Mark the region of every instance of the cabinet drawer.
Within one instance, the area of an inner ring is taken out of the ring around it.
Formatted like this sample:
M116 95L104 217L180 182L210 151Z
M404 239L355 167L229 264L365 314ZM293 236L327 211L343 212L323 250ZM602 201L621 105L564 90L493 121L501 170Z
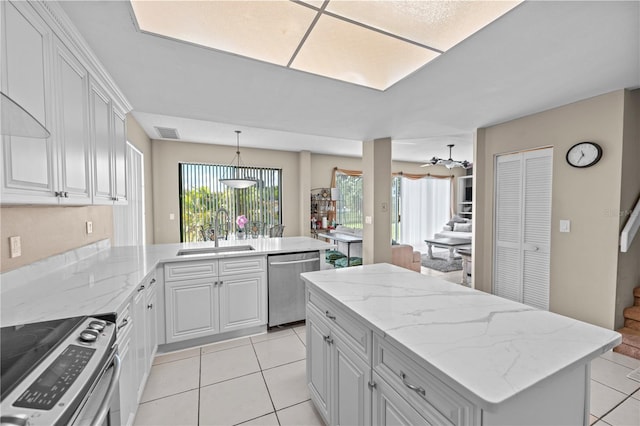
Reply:
M374 358L373 366L375 371L382 377L405 399L431 423L441 425L465 425L479 423L479 418L476 418L479 411L468 401L451 389L438 379L405 355L397 348L376 334L373 338Z
M262 272L266 271L266 260L265 256L248 256L244 257L221 259L219 262L219 276L222 277L230 275L236 275L246 273Z
M352 316L348 314L342 309L337 307L326 299L314 292L308 290L307 295L307 304L308 308L327 320L331 327L337 327L344 336L347 344L368 363L371 359L371 337L372 333L370 329Z
M187 262L181 262L165 264L164 268L165 282L196 278L215 277L217 274L217 261L189 261Z

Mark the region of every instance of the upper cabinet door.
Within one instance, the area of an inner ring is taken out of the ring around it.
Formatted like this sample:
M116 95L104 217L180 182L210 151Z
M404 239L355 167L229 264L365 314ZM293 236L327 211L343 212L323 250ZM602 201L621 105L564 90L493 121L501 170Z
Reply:
M59 156L59 188L62 194L60 198L62 203L91 204L91 162L88 119L88 74L86 70L63 44L60 40L55 38L54 56L56 99L57 127L56 138Z
M114 191L113 195L117 199L113 200L118 204L126 204L128 193L127 195L126 155L126 121L125 114L121 112L114 106L113 109L113 124L114 128L113 137L113 143L114 187Z
M26 2L22 3L0 2L2 51L1 81L2 91L25 109L46 127L53 136L52 103L50 73L51 32L47 26ZM57 203L55 191L55 155L52 137L45 139L38 139L14 136L3 136L2 159L3 166L2 181L2 203Z
M112 177L112 165L111 106L109 97L106 94L94 81L90 80L90 129L94 160L93 165L94 186L93 200L94 204L113 204Z

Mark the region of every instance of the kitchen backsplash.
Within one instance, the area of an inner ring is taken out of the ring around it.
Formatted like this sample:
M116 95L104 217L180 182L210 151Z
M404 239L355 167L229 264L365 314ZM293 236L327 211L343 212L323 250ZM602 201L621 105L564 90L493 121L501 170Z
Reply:
M113 211L112 206L54 207L22 206L0 207L0 272L6 272L61 253L105 239L112 240L113 236ZM11 258L9 237L21 236L21 257ZM86 221L92 222L92 234L87 234Z

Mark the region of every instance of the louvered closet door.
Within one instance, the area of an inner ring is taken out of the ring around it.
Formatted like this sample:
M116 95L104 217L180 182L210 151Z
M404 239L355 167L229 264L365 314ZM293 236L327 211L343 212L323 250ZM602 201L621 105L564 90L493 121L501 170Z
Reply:
M522 190L522 155L518 154L498 156L496 163L496 186L495 235L494 282L493 291L496 295L520 302L522 298L521 234L522 224L521 220Z
M547 310L549 309L549 287L551 211L552 158L550 149L526 152L523 160L524 189L523 222L523 281L522 302L528 305Z
M549 296L550 240L551 212L552 148L499 156L496 161L495 251L494 260L494 294L548 311Z

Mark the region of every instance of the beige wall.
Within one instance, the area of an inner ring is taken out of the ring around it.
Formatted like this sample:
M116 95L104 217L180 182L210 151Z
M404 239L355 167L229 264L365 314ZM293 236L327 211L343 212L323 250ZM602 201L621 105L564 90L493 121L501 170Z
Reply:
M235 154L236 147L205 144L152 140L153 174L153 206L155 244L180 242L179 217L178 182L178 162L185 162L223 164L230 164ZM242 160L246 165L258 167L269 167L282 169L282 197L283 203L282 220L285 227L284 236L290 236L299 235L300 226L299 157L298 153L285 151L242 148L241 153ZM169 214L174 214L174 220L170 220Z
M153 185L152 146L151 141L142 128L132 115L128 113L127 118L127 139L133 145L143 154L144 165L145 217L145 234L146 244L154 244L153 225Z
M623 229L634 206L639 202L640 192L640 89L625 93L624 128L624 138L622 156L622 178L620 204L618 211L612 212L619 217L619 231ZM616 329L623 326L623 311L625 307L632 306L634 302L633 293L633 288L640 285L640 235L636 235L629 250L625 253L620 252L618 259L615 325Z
M552 219L551 241L550 310L564 315L612 329L614 324L618 255L619 217L608 213L620 209L621 171L623 148L623 112L625 91L617 91L484 129L479 129L476 144L475 164L476 184L474 200L475 239L473 273L475 287L490 293L492 284L494 159L497 154L526 150L544 146L553 146ZM603 157L599 163L587 169L577 169L569 166L565 160L566 151L574 144L581 141L595 141L603 147ZM559 219L571 219L571 233L559 233Z
M48 207L18 206L15 207L1 207L0 212L0 239L2 243L0 253L1 258L0 272L5 272L60 253L104 239L113 239L113 225L112 206L60 207L56 206ZM9 245L10 236L20 236L22 245L22 256L15 258L10 258ZM93 221L93 231L91 235L86 234L86 221Z

